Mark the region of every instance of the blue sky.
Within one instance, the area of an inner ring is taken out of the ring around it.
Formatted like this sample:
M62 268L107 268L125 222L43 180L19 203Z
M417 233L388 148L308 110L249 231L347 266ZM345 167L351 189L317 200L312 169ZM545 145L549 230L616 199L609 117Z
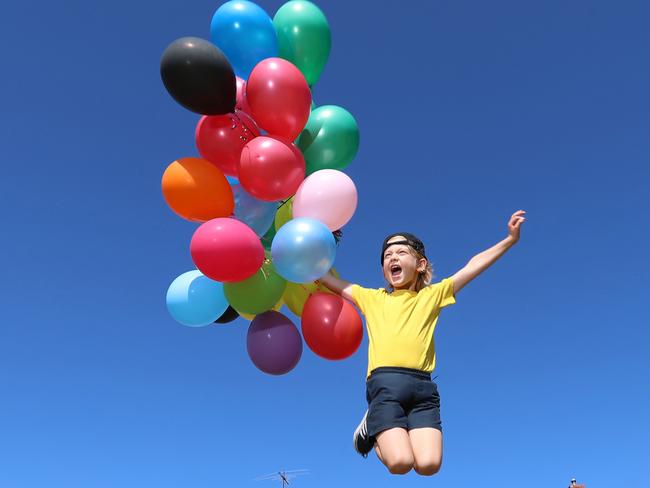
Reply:
M196 225L180 219L166 207L159 188L164 168L176 158L196 155L192 136L197 116L182 109L166 93L159 76L160 54L172 40L189 34L209 39L210 18L220 2L100 2L8 3L2 16L1 134L4 161L0 189L3 228L1 250L3 316L0 341L0 487L273 487L253 478L280 469L308 468L312 474L296 479L295 486L499 486L521 482L532 488L564 487L573 475L589 487L650 486L650 405L647 302L650 124L648 3L637 1L516 1L318 2L330 21L333 38L330 60L313 92L316 105L338 104L356 116L361 132L360 153L346 171L358 185L359 208L346 230L335 264L343 277L367 286L382 286L377 258L382 237L395 230L410 230L423 238L439 279L452 274L475 254L505 237L508 215L521 207L529 212L520 243L497 264L459 294L457 304L442 313L436 334L445 449L442 472L434 478L390 476L374 457L363 460L351 450L351 434L365 408L366 338L356 355L340 363L321 360L306 348L296 370L283 377L266 376L254 368L244 349L248 321L192 330L172 321L163 301L169 282L192 267L188 243ZM258 2L272 15L283 2Z

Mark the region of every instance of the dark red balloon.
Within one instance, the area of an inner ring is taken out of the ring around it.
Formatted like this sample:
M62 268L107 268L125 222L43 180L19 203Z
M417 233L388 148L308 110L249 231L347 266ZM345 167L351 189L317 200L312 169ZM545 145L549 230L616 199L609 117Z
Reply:
M295 193L305 177L305 161L299 149L289 141L278 137L264 136L258 136L251 141L242 149L238 173L239 182L247 192L259 199L267 201L277 201L289 198Z
M246 98L252 111L251 115L262 129L266 130L269 134L283 137L293 140L298 136L307 123L311 110L311 91L302 73L290 62L280 58L268 58L257 64L251 73L246 83Z
M351 304L339 296L327 293L318 292L311 295L304 305L302 316L302 331L304 339L310 349L317 355L326 359L337 360L347 358L357 350L362 341L363 331L362 321L358 313Z
M242 149L249 141L260 135L259 129L251 117L245 113L238 110L234 113L225 115L205 116L200 119L196 127L195 138L197 148L201 156L215 165L225 174L237 177L237 170Z

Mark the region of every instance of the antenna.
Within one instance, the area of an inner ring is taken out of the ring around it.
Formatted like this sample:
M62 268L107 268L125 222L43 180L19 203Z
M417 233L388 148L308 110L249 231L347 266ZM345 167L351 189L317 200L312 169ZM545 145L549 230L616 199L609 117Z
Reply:
M282 488L284 488L290 484L289 480L301 475L306 475L310 474L308 469L300 469L294 470L280 471L266 475L255 478L255 481L272 480L280 481Z

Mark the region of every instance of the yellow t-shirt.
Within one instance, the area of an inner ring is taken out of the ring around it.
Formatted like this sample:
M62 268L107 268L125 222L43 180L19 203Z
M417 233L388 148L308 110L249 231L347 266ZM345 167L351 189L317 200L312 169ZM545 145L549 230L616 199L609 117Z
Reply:
M397 290L390 293L383 289L369 289L356 285L352 286L351 293L357 305L366 318L366 324L369 340L368 363L368 376L374 368L387 366L411 368L431 372L435 367L435 348L433 334L441 309L455 303L452 278L446 278L439 282L428 286L418 292L406 290Z

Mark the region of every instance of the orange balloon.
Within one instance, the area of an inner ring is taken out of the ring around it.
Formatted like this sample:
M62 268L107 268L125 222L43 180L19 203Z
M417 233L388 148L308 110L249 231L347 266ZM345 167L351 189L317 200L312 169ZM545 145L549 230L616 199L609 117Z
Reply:
M214 218L227 217L233 214L234 206L234 199L232 189L225 176L215 165L204 159L191 157L177 160L170 164L165 171L162 178L162 192L167 203L175 213L188 220L198 222L205 222Z

